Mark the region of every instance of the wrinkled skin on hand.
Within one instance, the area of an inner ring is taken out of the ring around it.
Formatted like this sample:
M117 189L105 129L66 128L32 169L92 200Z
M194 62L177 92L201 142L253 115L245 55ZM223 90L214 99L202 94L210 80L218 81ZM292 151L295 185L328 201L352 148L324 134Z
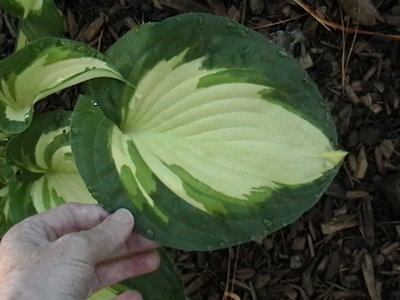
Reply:
M156 244L132 232L135 220L127 210L121 209L111 215L97 205L67 204L28 218L11 228L5 235L0 244L0 300L48 300L52 299L63 300L78 300L85 299L98 290L129 278L151 272L157 269L159 265L159 256L155 250ZM114 298L120 300L137 300L142 299L139 293L131 291Z

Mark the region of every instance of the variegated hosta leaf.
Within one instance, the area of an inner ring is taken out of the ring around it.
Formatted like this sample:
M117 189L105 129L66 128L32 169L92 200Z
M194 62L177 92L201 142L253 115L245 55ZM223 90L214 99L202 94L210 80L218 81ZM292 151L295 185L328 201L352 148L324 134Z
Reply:
M5 233L12 225L10 214L9 204L7 196L8 192L8 186L2 186L0 183L0 239Z
M7 139L10 135L2 132L0 130L0 141Z
M64 27L63 20L60 13L55 5L53 0L0 0L0 8L4 10L12 15L21 19L20 24L20 31L31 41L44 36L62 36L64 32Z
M130 32L109 49L107 54L131 85L104 79L91 83L88 96L80 99L72 120L72 148L78 168L86 183L99 193L98 201L110 209L125 207L134 211L140 231L169 246L187 249L215 249L247 241L269 233L293 221L318 200L333 178L345 153L337 149L336 132L327 105L306 73L297 64L294 59L258 34L229 20L208 15L196 14L179 16L156 24L148 24Z
M165 249L162 248L158 249L161 260L160 268L155 272L135 278L127 280L119 284L102 290L93 295L87 300L109 300L114 298L118 295L129 290L135 290L139 291L144 299L159 300L185 300L186 298L183 285L178 275L173 262Z
M0 0L0 8L5 10L7 12L16 17L21 18L25 18L33 11L37 12L41 10L45 1L43 0Z
M115 71L104 56L95 50L83 44L69 40L54 38L44 38L35 41L4 60L0 61L0 130L7 133L18 133L26 129L30 123L32 116L33 104L51 94L84 81L99 77L121 78L119 73Z
M36 211L41 212L67 202L97 203L86 187L77 170L72 156L69 136L70 112L54 112L36 116L30 128L23 133L11 139L7 148L7 158L8 162L17 166L23 171L21 180L10 185L9 195L12 202L23 201L27 203L33 203Z

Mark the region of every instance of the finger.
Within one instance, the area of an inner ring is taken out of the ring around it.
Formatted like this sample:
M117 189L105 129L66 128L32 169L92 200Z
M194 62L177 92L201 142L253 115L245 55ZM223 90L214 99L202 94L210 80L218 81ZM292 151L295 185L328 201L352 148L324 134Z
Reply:
M131 233L126 242L113 252L111 257L108 259L122 258L120 257L128 256L142 252L151 250L155 249L159 247L159 246L160 245L153 241L143 237L137 233L133 232L134 233Z
M140 293L136 291L128 291L130 292L126 292L112 299L113 300L143 300L143 299Z
M102 208L96 205L92 205L73 203L69 203L33 216L26 219L12 228L9 235L18 239L25 238L34 241L37 245L47 241L51 242L68 233L82 230L86 230L100 224L109 214Z
M158 269L160 265L160 259L159 255L157 251L148 251L124 258L111 262L104 263L96 266L96 273L98 282L96 288L97 290L117 283L127 279L145 274L150 273Z
M84 261L90 264L94 265L112 257L114 252L121 248L130 236L133 228L134 222L132 214L127 209L120 209L108 217L100 224L88 230L73 233L64 236L54 243L54 247L62 248L67 251L70 258L76 258Z

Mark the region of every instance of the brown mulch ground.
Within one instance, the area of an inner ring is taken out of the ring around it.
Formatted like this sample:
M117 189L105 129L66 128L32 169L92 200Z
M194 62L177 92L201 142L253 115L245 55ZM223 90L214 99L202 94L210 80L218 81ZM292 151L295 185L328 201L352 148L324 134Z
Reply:
M343 31L325 28L293 1L257 0L240 1L232 0L138 0L134 1L126 0L56 0L66 17L70 37L83 41L103 51L125 32L143 22L156 21L184 12L206 12L231 18L252 28L266 26L257 31L292 51L307 69L328 101L338 129L341 147L349 153L339 174L320 202L293 224L263 239L225 250L211 252L172 252L180 267L189 297L194 300L213 300L222 299L231 300L363 299L380 300L400 300L400 62L399 41L381 36L400 34L400 0L372 1L384 19L374 21L376 16L368 17L369 26L359 28L377 33L373 35L347 34ZM337 1L312 0L305 3L312 8L319 8L331 22L348 27L357 27L340 9ZM16 28L14 20L0 13L0 58L6 57L13 49ZM71 109L74 104L72 100L80 88L74 88L37 105L39 110L64 108ZM360 4L360 14L366 16L368 8Z

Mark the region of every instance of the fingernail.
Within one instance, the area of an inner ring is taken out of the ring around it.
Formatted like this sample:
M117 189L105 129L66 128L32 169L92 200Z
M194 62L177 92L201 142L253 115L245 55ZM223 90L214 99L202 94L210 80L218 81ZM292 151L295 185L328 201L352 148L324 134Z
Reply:
M133 216L129 210L122 208L120 209L118 209L112 216L117 222L122 224L124 225L128 225L132 224L134 220Z

